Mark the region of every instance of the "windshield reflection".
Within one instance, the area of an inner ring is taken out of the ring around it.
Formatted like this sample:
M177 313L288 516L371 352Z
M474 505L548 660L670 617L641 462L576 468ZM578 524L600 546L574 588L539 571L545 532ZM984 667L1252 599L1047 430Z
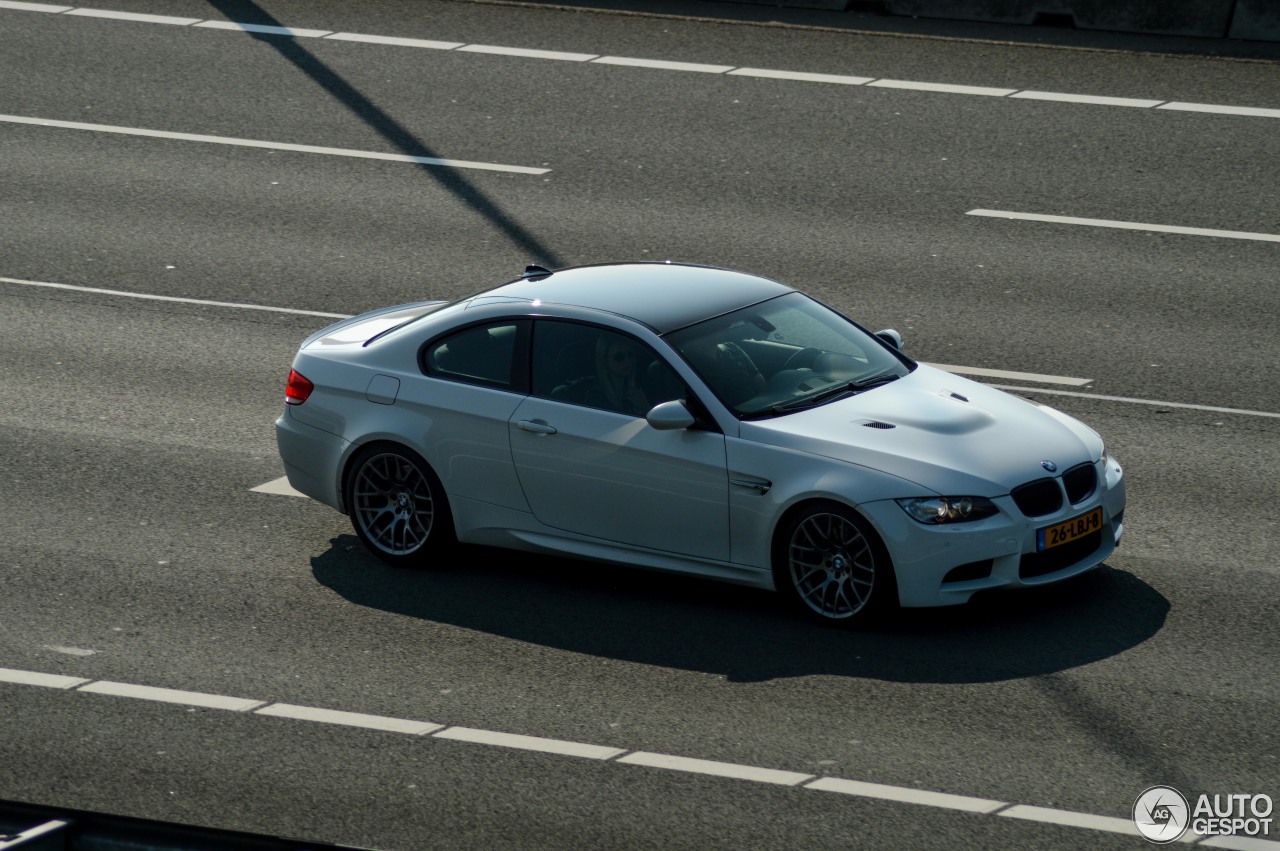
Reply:
M796 291L668 334L666 338L726 406L742 419L782 415L870 390L909 373L915 363L889 349L884 343L832 310Z

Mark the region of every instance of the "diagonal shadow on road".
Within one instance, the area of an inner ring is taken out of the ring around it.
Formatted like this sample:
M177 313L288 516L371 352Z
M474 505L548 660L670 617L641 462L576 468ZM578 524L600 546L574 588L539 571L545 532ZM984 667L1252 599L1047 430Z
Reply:
M447 158L432 149L292 37L277 34L246 31L246 35L267 45L332 96L402 153L416 157ZM536 262L553 267L564 265L552 249L540 241L480 189L455 169L424 164L416 166L460 200L482 215ZM207 0L211 5L235 23L282 27L286 26L252 0Z

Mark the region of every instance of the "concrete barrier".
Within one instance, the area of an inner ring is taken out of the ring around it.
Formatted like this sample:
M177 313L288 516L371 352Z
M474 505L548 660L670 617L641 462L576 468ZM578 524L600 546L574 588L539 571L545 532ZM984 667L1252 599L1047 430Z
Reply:
M1229 38L1280 42L1280 3L1275 0L1237 0L1235 12L1229 34Z
M898 16L1028 25L1039 24L1065 25L1087 30L1280 42L1280 0L735 0L747 4L842 11L878 11Z
M1168 35L1225 38L1228 34L1237 0L885 0L884 7L893 15L1021 24L1032 24L1045 21L1072 22L1078 29ZM1277 0L1252 0L1260 6L1274 6Z

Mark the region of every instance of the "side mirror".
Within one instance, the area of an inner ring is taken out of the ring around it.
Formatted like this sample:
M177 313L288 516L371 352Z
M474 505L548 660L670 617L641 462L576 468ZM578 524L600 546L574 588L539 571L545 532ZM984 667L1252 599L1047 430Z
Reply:
M650 426L658 430L680 430L689 428L695 424L695 418L682 400L673 400L656 405L650 410L645 418Z
M875 333L875 336L898 351L902 351L904 347L904 341L902 336L898 331L891 329L885 329Z

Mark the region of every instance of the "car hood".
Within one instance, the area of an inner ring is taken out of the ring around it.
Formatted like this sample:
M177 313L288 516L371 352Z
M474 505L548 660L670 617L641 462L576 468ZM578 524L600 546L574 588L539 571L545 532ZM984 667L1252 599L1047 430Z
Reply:
M914 482L940 495L997 497L1018 485L1050 474L1041 462L1050 461L1059 471L1100 457L1103 441L1091 430L1068 415L923 364L910 374L894 382L839 401L770 419L742 422L740 434L742 438L873 468Z

